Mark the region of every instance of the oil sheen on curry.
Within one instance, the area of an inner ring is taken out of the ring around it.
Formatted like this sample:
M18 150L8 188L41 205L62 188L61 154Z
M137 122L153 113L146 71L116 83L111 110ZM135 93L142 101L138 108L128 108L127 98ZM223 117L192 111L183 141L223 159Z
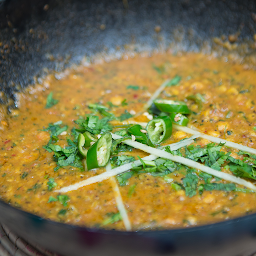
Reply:
M188 53L175 56L170 54L147 57L137 57L105 63L82 66L68 70L61 74L50 75L40 84L30 87L25 93L19 94L19 108L0 121L0 194L2 199L13 206L51 220L90 227L123 230L142 230L179 228L218 222L228 219L246 215L256 211L256 188L254 184L256 179L256 122L255 117L256 73L239 65L221 61L213 57L200 54Z

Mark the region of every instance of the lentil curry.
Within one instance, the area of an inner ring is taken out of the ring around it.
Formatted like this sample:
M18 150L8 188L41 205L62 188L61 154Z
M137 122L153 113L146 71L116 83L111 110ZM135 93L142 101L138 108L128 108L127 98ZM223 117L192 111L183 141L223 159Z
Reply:
M47 77L42 83L28 89L26 93L19 95L19 108L1 120L0 135L0 193L3 200L14 206L43 217L62 222L86 226L124 230L158 229L183 227L212 223L256 212L255 178L255 163L256 155L250 152L250 148L256 148L255 92L256 73L236 64L226 63L211 56L189 53L180 56L164 55L155 55L146 58L139 57L102 64L93 64L87 67L83 66ZM103 179L88 185L83 184L69 191L70 186L86 180L91 177L108 173L127 164L132 165L118 175ZM249 147L244 150L227 147L230 141ZM226 144L210 142L209 138L223 138ZM161 158L144 159L152 151ZM176 149L161 146L178 142ZM213 175L204 171L202 166L215 171ZM192 140L185 140L195 131ZM156 97L150 98L159 87ZM132 164L138 158L140 164ZM194 163L199 165L192 169ZM228 175L222 179L222 174Z

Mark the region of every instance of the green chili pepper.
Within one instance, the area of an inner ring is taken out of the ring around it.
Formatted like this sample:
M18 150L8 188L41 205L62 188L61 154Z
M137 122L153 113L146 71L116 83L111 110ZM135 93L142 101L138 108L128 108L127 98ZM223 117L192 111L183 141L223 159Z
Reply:
M149 114L151 114L155 116L159 116L161 112L156 106L153 102L152 104L148 110Z
M78 147L79 151L82 156L86 157L87 153L88 150L83 148L83 147L85 143L85 138L83 134L79 134L78 139Z
M171 112L185 114L190 114L191 112L185 102L179 101L168 100L158 99L159 100L155 100L154 103L158 109L162 111L162 112L173 113Z
M172 122L170 118L171 117L165 116L161 117L159 117L150 121L146 127L150 141L154 144L159 144L163 141L167 139L171 136L172 132Z
M135 125L134 125L127 129L127 131L129 135L133 135L135 136L137 141L142 143L144 144L148 144L148 140L149 142L147 135L140 130L142 130L144 129L140 126L142 125L137 124Z
M110 153L112 144L112 137L110 133L105 133L107 134L102 135L97 142L94 143L89 149L87 153L86 164L87 162L87 169L89 170L94 168L101 167L105 166L108 162L110 157Z
M170 116L171 120L176 124L183 126L187 126L187 125L189 121L189 119L185 116L179 113L171 113Z
M97 140L91 133L86 131L86 132L83 133L83 135L85 139L84 147L89 147L91 146L91 142L96 142Z
M87 153L88 150L83 147L89 147L91 146L91 142L95 142L96 140L97 139L93 137L89 132L86 132L82 134L79 134L78 139L78 146L79 152L80 152L82 156L86 157Z
M198 107L199 112L202 108L203 104L204 101L205 103L205 99L201 94L197 93L196 95L191 95L186 97L186 99L188 99L194 101L198 106Z

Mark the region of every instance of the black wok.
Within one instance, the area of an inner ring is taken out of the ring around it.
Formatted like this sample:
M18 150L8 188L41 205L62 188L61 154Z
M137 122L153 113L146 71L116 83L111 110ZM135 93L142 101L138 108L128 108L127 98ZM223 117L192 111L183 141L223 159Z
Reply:
M103 51L110 55L115 55L118 51L122 51L127 44L133 46L133 51L165 49L171 44L174 51L199 51L202 47L210 52L213 46L212 38L233 34L241 30L239 37L240 42L252 39L256 29L256 4L254 0L219 1L211 0L206 1L192 0L169 1L129 0L94 1L70 0L14 0L10 1L0 1L0 87L4 94L0 94L0 103L8 106L9 111L16 106L15 99L15 93L32 84L46 73L46 68L51 71L60 71L71 64L80 62L84 56L89 57ZM99 230L53 222L22 211L0 201L0 221L4 223L19 235L44 247L64 255L72 256L91 255L198 255L240 255L253 252L256 248L256 213L247 216L211 225L176 230L137 232L124 232ZM155 32L155 26L160 26L161 32L159 28Z

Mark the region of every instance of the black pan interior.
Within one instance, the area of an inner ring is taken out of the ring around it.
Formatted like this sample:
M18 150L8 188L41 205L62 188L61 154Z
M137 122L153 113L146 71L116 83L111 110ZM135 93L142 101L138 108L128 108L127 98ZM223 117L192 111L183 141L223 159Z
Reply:
M36 1L30 0L3 0L0 9L0 79L1 88L9 98L15 99L15 92L34 82L34 78L41 76L46 68L59 71L73 63L79 63L84 56L91 56L98 52L116 53L118 46L122 51L124 45L131 44L135 45L140 52L142 45L146 50L155 49L160 46L166 48L173 42L179 50L190 51L199 51L207 40L212 47L212 38L241 32L238 40L251 39L256 32L256 3L252 0L245 1L241 0L232 1L216 0L184 0L172 1L160 0L156 1L144 0L111 0L107 1L97 0L92 1L74 0L40 0ZM155 27L160 25L161 31L156 34ZM6 100L0 98L2 103Z
M32 84L50 71L60 71L72 64L78 64L84 56L91 57L100 52L114 55L125 51L125 45L132 45L134 51L161 49L167 49L171 44L174 50L191 51L199 51L207 44L209 53L214 46L212 38L226 36L240 32L238 43L253 39L256 29L256 2L252 0L238 0L234 1L214 0L179 0L175 1L123 0L95 1L71 0L9 0L0 2L0 89L3 93L0 97L0 103L8 106L9 110L16 107L15 100L15 93ZM88 230L84 228L55 223L18 210L0 201L0 220L8 225L19 234L48 248L66 255L131 255L163 255L239 255L243 252L249 252L254 246L256 231L256 214L223 223L196 228L157 232L142 232L129 234L124 232ZM156 25L162 29L156 31Z

